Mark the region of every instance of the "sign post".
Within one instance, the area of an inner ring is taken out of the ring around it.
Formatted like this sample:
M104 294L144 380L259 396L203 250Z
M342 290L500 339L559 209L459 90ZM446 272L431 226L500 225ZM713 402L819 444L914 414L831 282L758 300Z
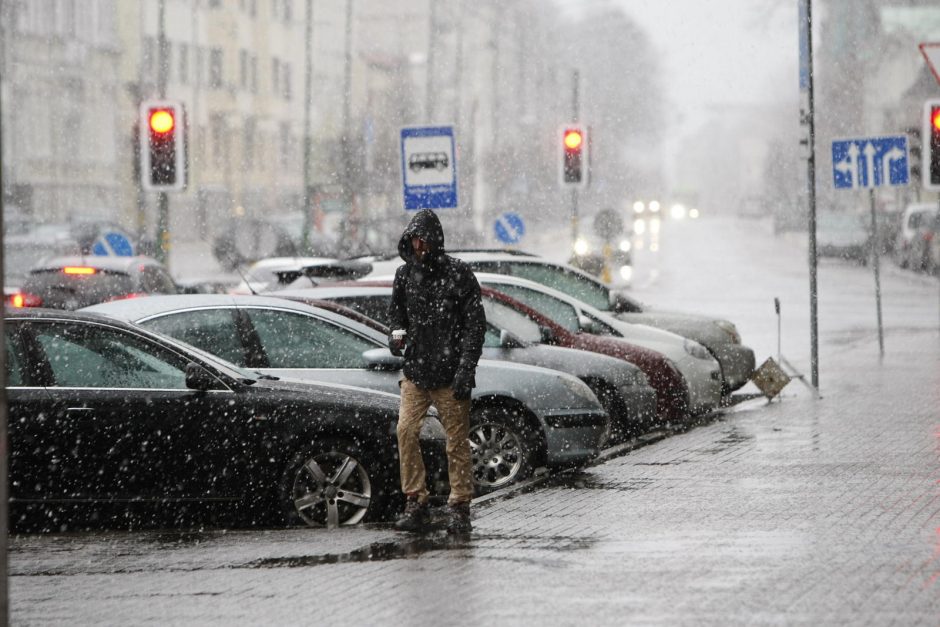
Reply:
M884 345L880 278L880 261L879 257L880 241L875 202L875 187L900 186L909 184L908 139L906 135L889 136L832 141L833 182L836 189L848 189L869 188L871 224L871 235L870 240L872 265L875 283L879 348L881 357L884 355Z
M457 178L454 131L452 126L430 126L428 127L407 127L401 129L401 166L403 181L403 198L405 210L456 208L458 203L457 192Z

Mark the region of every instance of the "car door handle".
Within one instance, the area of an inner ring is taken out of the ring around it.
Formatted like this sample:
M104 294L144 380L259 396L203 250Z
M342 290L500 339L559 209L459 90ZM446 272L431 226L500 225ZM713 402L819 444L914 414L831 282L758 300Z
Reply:
M87 407L68 407L65 411L72 412L86 412L93 411L93 408Z

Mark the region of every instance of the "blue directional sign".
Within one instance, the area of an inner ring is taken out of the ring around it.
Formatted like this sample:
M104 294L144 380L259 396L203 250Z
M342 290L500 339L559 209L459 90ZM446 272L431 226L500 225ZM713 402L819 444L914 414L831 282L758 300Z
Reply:
M524 222L518 214L511 212L505 212L496 218L494 225L494 231L497 239L504 244L517 244L525 234L525 227Z
M92 254L99 256L134 256L134 247L126 235L115 231L109 231L104 233L96 240L92 246Z
M409 210L453 208L457 207L457 177L456 173L454 132L452 126L436 126L434 127L409 127L401 129L401 165L403 181L404 209Z
M832 141L832 157L834 185L836 189L851 189L909 185L909 165L907 135L855 139L838 140Z

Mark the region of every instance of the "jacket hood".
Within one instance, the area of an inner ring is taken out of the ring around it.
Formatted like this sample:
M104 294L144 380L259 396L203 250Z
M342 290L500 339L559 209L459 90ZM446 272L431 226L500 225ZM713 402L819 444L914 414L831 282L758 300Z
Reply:
M441 223L437 215L433 211L425 209L419 212L413 217L403 233L398 244L398 250L401 257L406 263L417 262L411 242L412 237L417 237L427 242L430 246L430 251L426 257L425 263L438 258L444 255L444 235Z

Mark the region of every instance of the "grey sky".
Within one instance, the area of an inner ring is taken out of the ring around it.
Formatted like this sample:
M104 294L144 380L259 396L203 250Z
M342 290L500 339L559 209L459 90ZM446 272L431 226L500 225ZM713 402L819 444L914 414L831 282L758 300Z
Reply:
M668 98L682 115L684 131L701 120L696 110L714 104L772 102L782 98L798 98L797 69L798 47L796 25L797 2L778 3L756 0L619 0L624 9L646 29L662 55Z

